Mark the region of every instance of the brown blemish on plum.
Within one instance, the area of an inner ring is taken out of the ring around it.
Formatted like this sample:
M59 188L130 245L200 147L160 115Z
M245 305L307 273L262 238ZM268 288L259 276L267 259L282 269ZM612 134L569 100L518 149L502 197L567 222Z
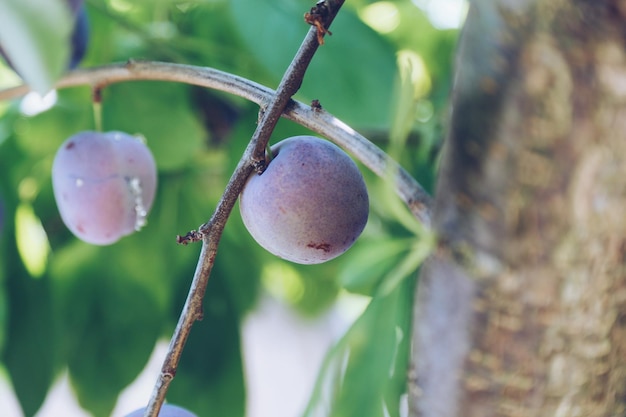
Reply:
M75 147L75 143L72 141L68 143L65 147L66 150L69 150Z
M315 249L322 250L325 252L330 252L331 248L331 245L327 243L316 243L312 242L308 244L307 243L307 247L313 248Z

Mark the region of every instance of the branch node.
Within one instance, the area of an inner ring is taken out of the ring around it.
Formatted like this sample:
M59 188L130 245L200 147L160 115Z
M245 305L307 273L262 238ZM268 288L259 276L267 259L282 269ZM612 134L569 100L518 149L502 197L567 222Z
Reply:
M161 375L164 380L168 380L169 381L173 379L175 377L177 369L173 367L168 367L165 369L163 369Z
M266 159L264 155L260 157L252 157L251 159L251 163L253 167L254 172L258 175L262 174L266 169L268 164Z
M178 244L186 245L190 243L194 243L202 240L205 234L201 231L192 230L185 235L183 236L177 235L176 240Z
M323 109L323 108L319 100L317 99L313 99L311 102L311 108L314 112L318 112Z
M324 34L332 35L332 32L328 28L328 20L331 15L330 7L327 2L327 0L320 0L309 11L304 14L304 18L305 22L317 28L317 40L320 45L324 45Z
M259 109L257 117L257 125L261 123L262 120L268 106L268 104L267 103L263 103L259 105Z
M92 102L95 104L101 104L102 102L102 91L104 87L105 86L101 84L97 84L93 86L92 91Z

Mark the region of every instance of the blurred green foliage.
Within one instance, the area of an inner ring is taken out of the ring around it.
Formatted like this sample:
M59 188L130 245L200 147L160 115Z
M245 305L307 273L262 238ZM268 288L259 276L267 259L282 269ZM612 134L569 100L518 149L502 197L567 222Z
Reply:
M119 393L141 372L157 340L170 337L183 304L196 263L199 248L176 246L175 237L207 221L255 126L258 108L240 99L186 85L151 82L133 82L110 86L103 92L102 129L144 134L159 168L158 194L145 229L108 247L96 247L77 241L62 224L52 194L50 170L56 148L71 134L95 127L89 87L60 90L54 106L36 115L24 100L0 104L0 357L26 416L36 414L57 374L67 369L81 405L98 417L108 417ZM283 298L302 314L315 315L330 306L344 290L372 297L366 311L327 356L306 415L325 409L325 415L383 416L385 410L395 416L406 385L412 294L417 268L430 249L430 239L389 191L386 182L363 169L370 192L371 212L367 229L351 251L329 263L313 266L290 265L261 250L247 233L236 208L226 228L206 296L204 320L195 325L168 398L202 415L244 416L245 394L239 332L242 318L253 309L260 290ZM395 156L428 190L432 187L450 83L451 65L457 30L435 30L422 10L408 0L375 3L367 0L348 1L333 25L333 34L315 57L296 99L307 102L313 99ZM94 66L130 59L162 60L218 68L275 88L308 28L301 17L314 3L302 0L194 0L88 0L91 42L83 66ZM308 132L301 127L281 120L271 141ZM19 83L14 73L0 64L0 89ZM396 13L397 17L369 13L373 6ZM36 78L55 77L43 67L34 70ZM37 23L28 15L23 16L25 28ZM40 13L45 13L48 0L40 0Z

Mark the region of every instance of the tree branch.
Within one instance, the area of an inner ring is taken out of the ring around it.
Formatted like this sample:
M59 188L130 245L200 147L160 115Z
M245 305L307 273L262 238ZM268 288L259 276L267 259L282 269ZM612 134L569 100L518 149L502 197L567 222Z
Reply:
M174 333L158 379L145 412L145 417L157 417L169 385L175 374L185 344L194 322L202 317L202 305L208 281L214 262L221 236L229 216L248 178L254 170L265 167L265 149L276 124L293 95L298 90L310 62L319 45L318 27L310 29L292 62L283 77L275 94L271 97L266 109L261 108L261 118L251 139L227 185L225 190L210 220L199 228L203 236L201 253L188 296ZM331 15L325 26L327 28L343 3L343 0L328 1Z
M101 88L114 83L142 80L165 81L189 84L221 91L241 97L262 106L270 101L277 94L274 90L244 78L211 68L160 62L130 61L124 64L113 64L94 68L77 70L69 73L54 86L59 89L88 85ZM396 172L393 185L397 194L411 210L414 216L426 226L430 227L430 212L431 198L416 180L383 151L360 134L326 111L291 99L282 116L307 128L325 137L343 148L377 175L386 178L390 169ZM18 98L31 91L27 85L16 87L0 91L0 101Z

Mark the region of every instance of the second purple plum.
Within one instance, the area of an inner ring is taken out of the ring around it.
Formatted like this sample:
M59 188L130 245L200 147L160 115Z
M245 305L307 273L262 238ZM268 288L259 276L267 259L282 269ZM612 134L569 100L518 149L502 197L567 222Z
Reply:
M53 163L52 174L54 195L62 218L67 227L80 239L89 243L100 245L110 244L142 227L155 195L157 175L155 162L151 153L144 143L137 138L128 134L114 131L105 133L86 131L70 137L57 152Z

